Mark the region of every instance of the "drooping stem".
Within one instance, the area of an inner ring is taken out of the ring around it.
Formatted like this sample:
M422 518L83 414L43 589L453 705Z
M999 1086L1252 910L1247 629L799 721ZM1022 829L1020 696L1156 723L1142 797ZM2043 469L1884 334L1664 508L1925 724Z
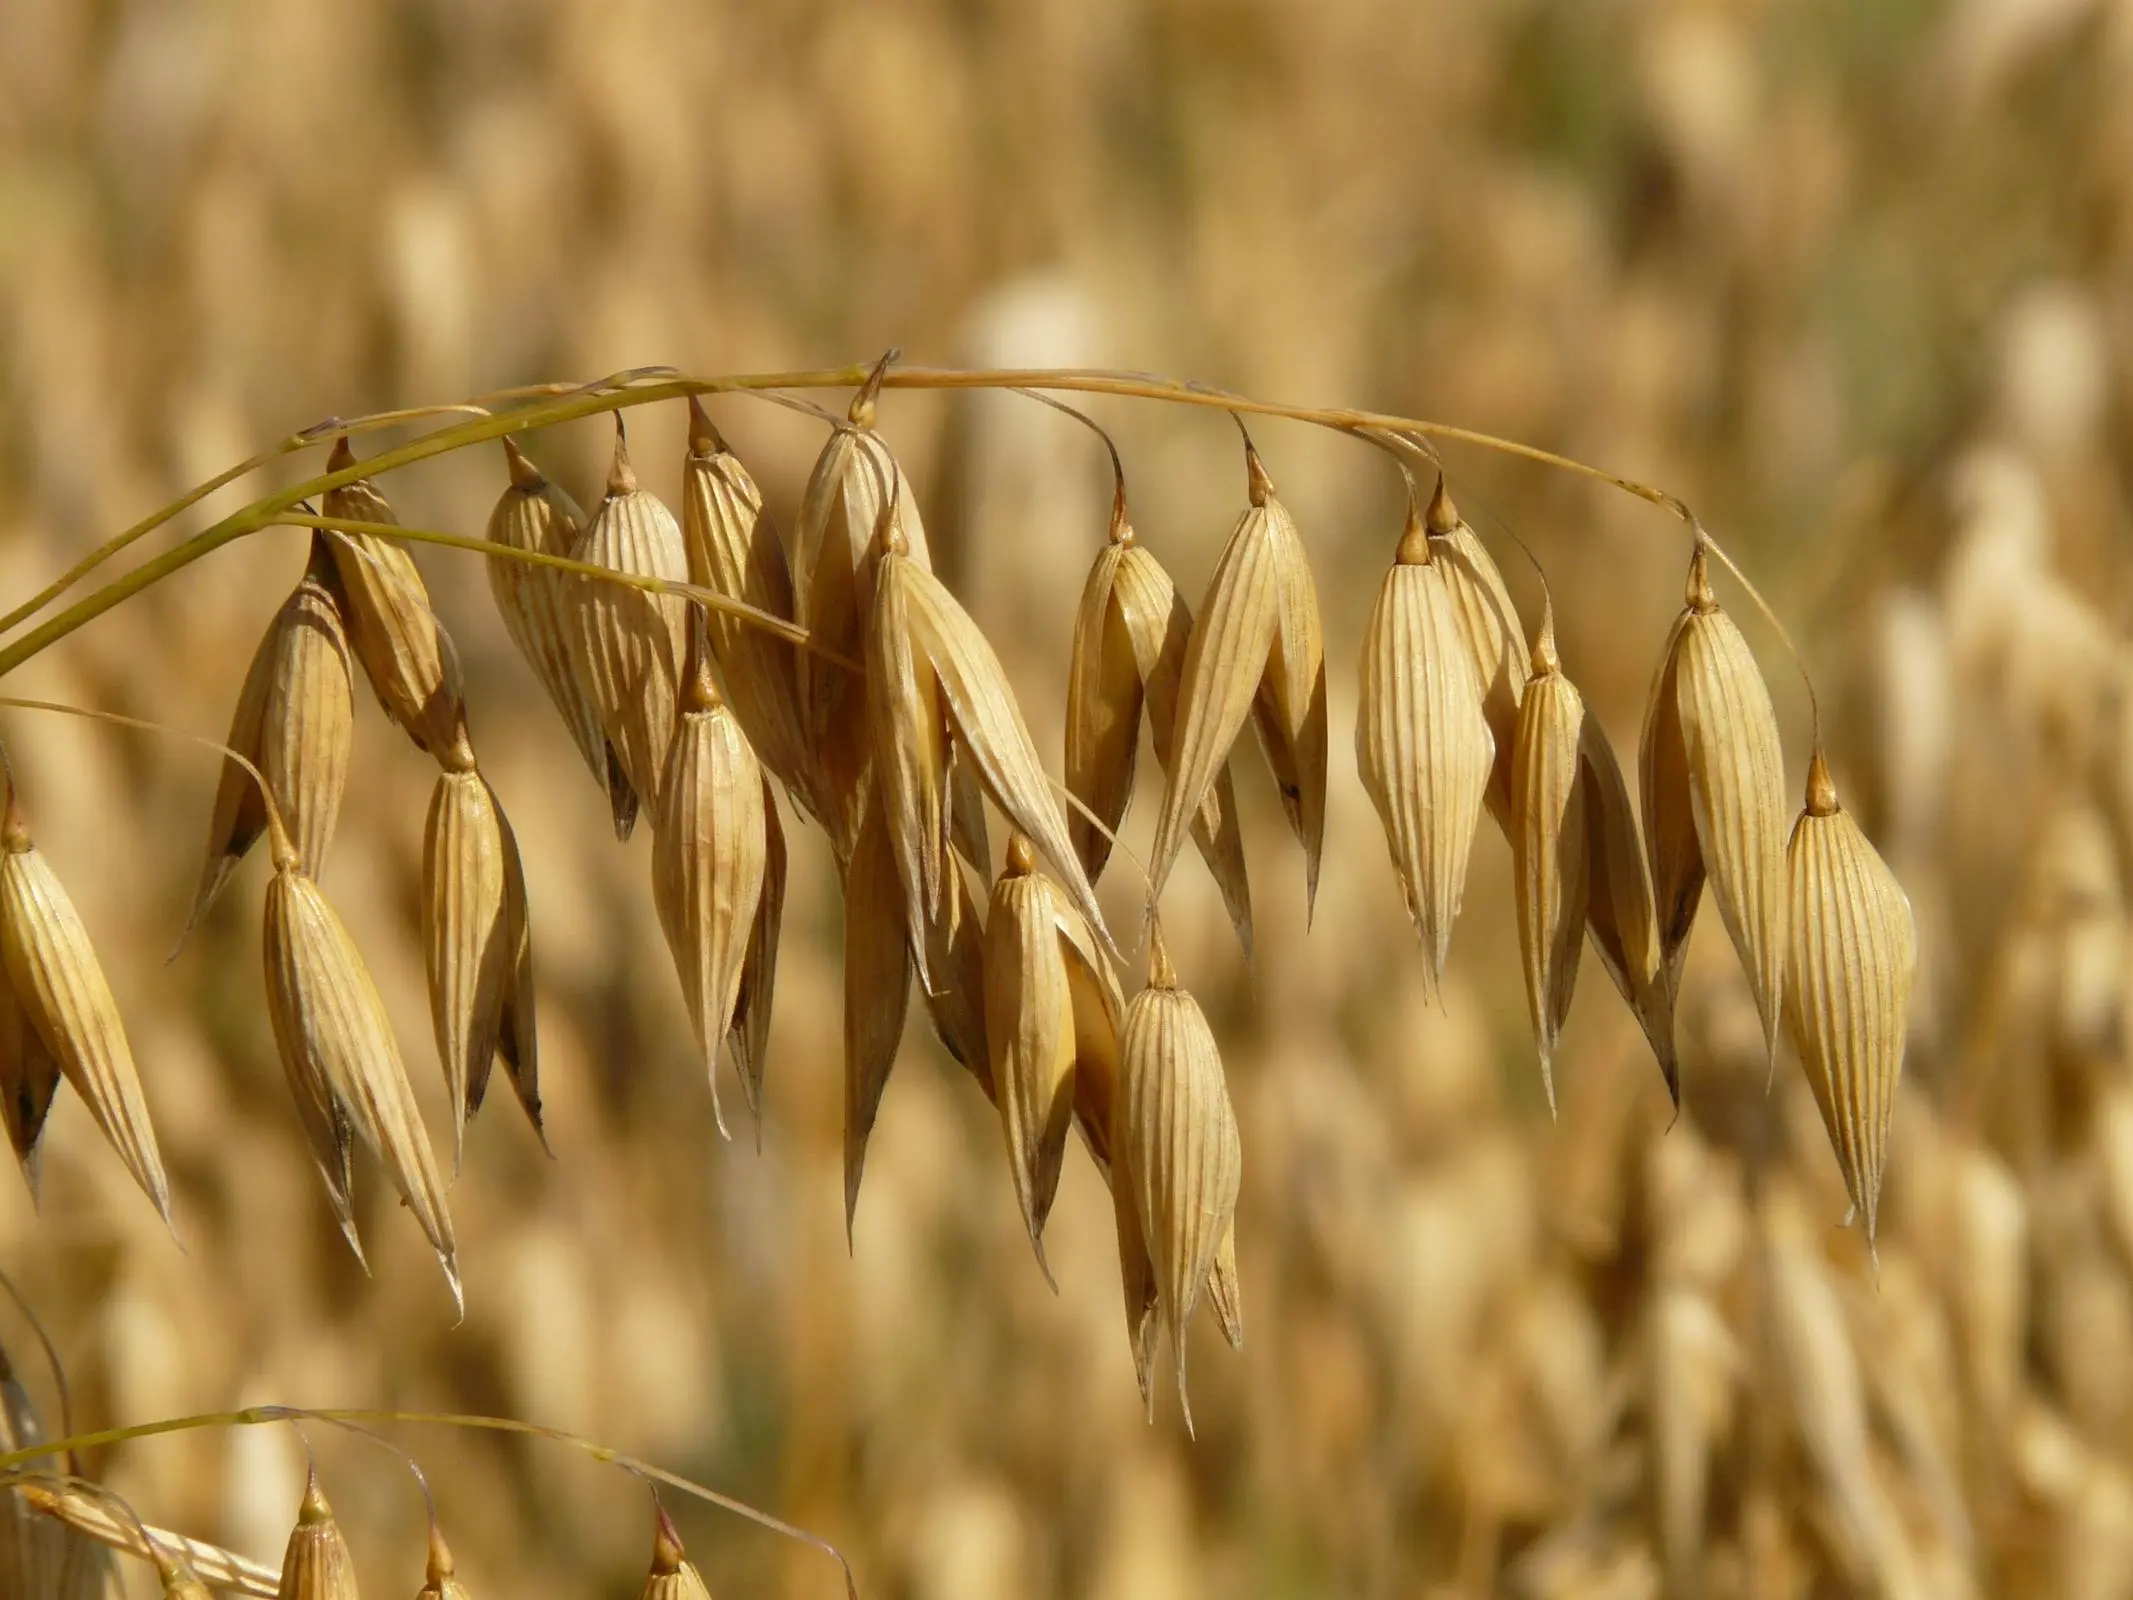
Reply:
M735 1498L580 1435L514 1419L476 1414L413 1412L352 1408L303 1408L267 1405L163 1419L47 1441L0 1455L0 1475L9 1474L35 1461L149 1438L207 1429L273 1425L306 1420L380 1426L412 1424L515 1434L558 1444L705 1502L831 1557L841 1570L848 1600L858 1600L856 1579L847 1557L831 1542Z
M224 544L281 520L297 504L349 483L503 436L642 404L708 393L878 386L909 389L1037 389L1099 393L1288 419L1355 434L1372 430L1470 444L1576 473L1666 509L1687 523L1695 520L1677 496L1535 446L1452 425L1345 408L1306 407L1258 400L1185 381L1138 373L1089 369L974 370L856 365L811 371L691 378L665 367L635 369L579 386L540 385L485 398L506 409L490 410L474 401L321 423L199 487L102 546L32 599L0 620L0 633L25 622L89 572L213 492L274 458L339 435L380 428L446 411L473 409L479 414L261 498L122 577L0 650L0 677L87 622Z

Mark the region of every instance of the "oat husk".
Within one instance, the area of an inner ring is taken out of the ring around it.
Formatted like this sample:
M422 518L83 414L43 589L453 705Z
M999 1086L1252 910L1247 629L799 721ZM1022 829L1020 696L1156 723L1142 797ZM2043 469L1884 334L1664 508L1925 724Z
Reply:
M1357 768L1380 817L1397 876L1426 955L1425 985L1433 995L1441 980L1454 921L1459 911L1473 837L1495 761L1495 748L1455 599L1423 523L1411 503L1395 561L1383 580L1363 640L1356 739Z
M1065 778L1068 789L1095 818L1076 809L1067 816L1070 839L1092 883L1099 879L1130 802L1144 710L1156 755L1167 776L1183 666L1193 631L1191 613L1159 562L1139 543L1121 505L1112 522L1111 541L1097 559L1084 586L1074 632L1066 708ZM1191 837L1214 877L1248 960L1253 949L1249 884L1230 771L1226 761L1219 768L1190 826Z
M678 1531L663 1509L655 1505L655 1535L652 1558L641 1600L711 1600L708 1589L697 1569L687 1558Z
M358 1600L355 1570L349 1547L320 1488L315 1469L309 1474L297 1521L285 1546L277 1600Z
M1785 966L1785 805L1782 755L1774 709L1746 641L1710 593L1705 545L1699 540L1691 560L1684 609L1673 627L1648 707L1640 762L1645 817L1663 960L1670 993L1678 995L1681 964L1707 872L1725 925L1748 976L1773 1062Z
M259 768L307 872L318 875L332 838L346 781L353 737L353 665L328 535L315 531L306 573L272 620L251 662L225 743ZM196 926L233 870L266 829L266 808L257 780L236 761L224 761L212 809L205 863L187 922L187 934Z
M133 1055L118 1007L83 922L50 865L34 845L10 781L0 828L0 957L15 1000L45 1050L88 1107L105 1136L167 1224L170 1220L169 1188ZM25 1049L25 1082L42 1069Z
M493 1062L503 1048L506 1014L518 995L520 944L524 929L522 872L515 871L515 845L494 792L478 772L441 772L434 787L425 830L423 882L423 942L433 1029L453 1113L453 1163L459 1170L466 1121L480 1105ZM524 1050L524 1039L514 1038L514 1051Z
M457 1305L464 1307L451 1222L428 1138L382 998L343 924L318 888L285 857L268 887L263 927L268 1010L285 1070L294 1086L316 1159L322 1155L312 1123L322 1091L328 1109L377 1155L438 1256Z
M1498 567L1459 512L1440 473L1424 519L1432 554L1456 611L1495 746L1495 760L1485 798L1489 812L1509 834L1511 773L1518 711L1529 669L1529 654L1523 627Z
M60 1064L34 1027L16 997L12 981L0 967L0 1115L34 1203L38 1200L41 1171L41 1140L46 1120L63 1079Z
M851 859L844 872L844 1164L847 1231L850 1242L867 1145L901 1038L908 1004L911 968L902 892L882 805L865 797Z
M929 920L925 932L935 971L943 975L939 987L920 990L937 1036L952 1059L967 1070L990 1102L997 1103L998 1093L993 1074L985 1002L984 961L985 920L964 872L951 866L948 892L937 917Z
M1009 843L1008 863L994 886L985 928L982 983L991 1066L1017 1199L1041 1268L1057 1288L1043 1250L1043 1232L1057 1191L1068 1133L1077 1114L1079 1063L1085 1054L1098 1057L1097 1071L1115 1071L1122 1012L1092 934L1052 881L1035 871L1035 859L1027 841L1017 834ZM1077 1006L1072 966L1099 1003Z
M762 1102L788 866L786 838L767 775L763 781L764 863L762 885L744 962L728 1042L760 1145L762 1129Z
M909 560L930 571L930 555L915 492L887 446L873 430L874 400L866 391L854 400L850 424L837 427L818 457L802 496L794 531L791 568L796 618L819 645L849 661L860 660L885 525L893 528ZM873 748L866 731L866 686L847 669L810 651L797 660L799 708L813 761L816 808L840 861L848 857L860 823L861 795Z
M485 558L492 594L511 638L555 706L588 769L609 794L621 829L634 814L635 794L625 786L615 789L599 714L578 672L572 642L576 630L574 580L568 573L507 557ZM487 526L487 539L501 546L564 559L573 556L582 536L585 518L575 499L544 476L512 438L503 439L511 481L492 510Z
M1314 903L1323 832L1326 749L1322 635L1308 562L1293 520L1276 497L1255 450L1247 445L1250 506L1240 519L1218 563L1180 669L1178 707L1170 745L1166 787L1149 864L1153 893L1160 894L1192 818L1196 817L1248 716L1253 718L1281 793L1283 810L1306 855L1307 904Z
M712 1090L714 1113L721 1135L729 1137L718 1088L718 1051L734 1027L744 970L755 934L766 869L766 799L763 773L738 720L712 677L708 642L698 632L678 728L654 816L653 891L656 910L681 983L684 1001Z
M411 555L401 543L384 535L331 531L326 536L345 602L349 641L387 715L440 764L459 771L472 764L460 664L455 647L432 608L425 585ZM369 479L359 479L325 494L322 511L328 517L379 524L397 524L398 518L383 493ZM327 469L339 473L357 463L345 435L336 441Z
M609 763L648 810L656 808L658 788L673 737L686 654L689 607L684 598L582 576L571 577L574 667L600 719ZM619 417L605 495L571 554L579 562L638 577L685 583L690 575L683 533L669 510L654 496L638 486ZM626 838L635 816L618 800L613 806L617 836Z
M794 590L784 547L755 480L719 434L697 398L690 397L689 451L684 465L681 520L691 582L787 621L795 620ZM733 710L758 758L803 808L812 813L813 756L799 702L800 647L740 617L716 610L704 611L711 646Z
M516 1097L544 1149L548 1149L540 1092L537 1019L529 905L521 854L508 818L499 804L495 812L501 829L505 868L504 916L499 930L509 957L509 979L504 990L497 1035L497 1050L489 1065L502 1062ZM481 1067L469 1078L467 1112L470 1117L481 1107L488 1081L488 1067Z
M1582 756L1587 719L1581 695L1563 672L1555 647L1552 613L1545 613L1519 708L1510 790L1510 838L1513 852L1514 900L1528 1004L1551 1114L1556 1110L1553 1055L1573 997L1589 904L1589 833Z
M1198 1004L1178 985L1157 924L1151 923L1150 982L1126 1007L1121 1037L1121 1078L1114 1155L1131 1172L1134 1204L1154 1274L1160 1319L1170 1333L1186 1427L1192 1427L1186 1384L1186 1330L1234 1215L1241 1177L1241 1145L1216 1043Z
M1587 715L1579 751L1587 833L1586 859L1588 876L1587 929L1592 946L1647 1036L1674 1104L1681 1104L1671 991L1660 954L1654 897L1635 811L1616 755L1597 719Z
M432 1520L429 1534L424 1586L415 1600L469 1600L469 1594L464 1584L456 1577L456 1564L437 1524Z
M1811 759L1805 804L1788 845L1790 940L1784 1015L1855 1208L1864 1218L1870 1250L1875 1242L1879 1197L1903 1060L1908 1007L1917 969L1917 933L1908 898L1857 823L1840 805L1820 748Z

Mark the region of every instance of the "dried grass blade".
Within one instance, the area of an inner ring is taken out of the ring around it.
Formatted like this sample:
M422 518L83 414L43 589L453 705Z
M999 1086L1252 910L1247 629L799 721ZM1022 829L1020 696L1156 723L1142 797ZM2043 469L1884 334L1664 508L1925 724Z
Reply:
M605 736L597 709L578 673L571 642L576 629L573 578L568 574L501 555L485 558L492 594L512 641L555 706L594 779L606 788L609 775ZM509 436L503 440L511 481L490 514L485 536L498 546L556 557L572 557L582 537L585 518L575 499L544 476Z
M1903 1059L1908 1006L1917 968L1917 934L1908 898L1854 819L1840 805L1819 748L1811 761L1806 803L1788 844L1791 940L1785 1018L1857 1213L1863 1214L1870 1250L1876 1236L1878 1201Z
M315 885L296 871L292 860L279 865L268 890L263 928L268 1006L278 1046L292 1080L321 1082L352 1128L378 1156L438 1256L457 1304L463 1306L451 1221L426 1132L382 998L339 917Z
M51 867L33 843L11 786L0 831L0 954L17 1003L44 1046L89 1109L103 1133L167 1224L170 1220L169 1188L134 1058L116 1002L82 920Z
M455 647L431 606L427 590L411 554L398 542L381 535L332 531L326 535L345 601L350 642L389 718L439 763L459 769L471 764L460 665ZM360 479L326 493L322 507L327 518L393 525L399 521L387 498L370 480ZM357 461L345 436L338 439L328 464L330 471L347 470Z

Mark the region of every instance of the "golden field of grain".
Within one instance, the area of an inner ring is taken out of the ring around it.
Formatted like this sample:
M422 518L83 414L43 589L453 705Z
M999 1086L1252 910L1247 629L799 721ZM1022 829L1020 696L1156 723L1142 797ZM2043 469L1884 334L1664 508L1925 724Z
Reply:
M402 639L399 722L358 682L331 850L295 823L234 867L171 957L235 813L214 754L172 738L29 711L0 710L14 798L79 913L138 1060L171 1204L170 1230L71 1086L43 1138L41 1199L0 1170L0 1257L64 1361L77 1432L269 1405L480 1414L576 1433L699 1481L835 1544L867 1595L2133 1596L2133 12L2119 0L0 0L0 611L193 484L324 420L657 366L701 376L870 367L1126 368L1294 405L1441 421L1601 466L1692 505L1786 630L1714 561L1780 738L1740 769L1804 797L1817 715L1843 816L1856 820L1908 895L1920 950L1874 1228L1844 1227L1846 1180L1792 1038L1758 1000L1722 916L1724 866L1702 898L1671 1014L1678 1115L1635 1011L1611 983L1597 927L1543 1084L1521 919L1554 893L1484 813L1440 984L1432 979L1380 816L1388 810L1379 584L1401 548L1408 491L1393 455L1333 429L1250 418L1323 619L1323 817L1274 781L1309 771L1311 719L1271 689L1229 768L1253 929L1250 962L1146 743L1092 910L1122 945L1125 997L1148 976L1142 867L1167 872L1161 931L1220 1053L1220 1078L1171 1016L1196 1131L1225 1084L1235 1139L1194 1147L1188 1217L1224 1213L1234 1178L1236 1353L1205 1314L1188 1338L1192 1433L1165 1359L1146 1420L1126 1320L1113 1198L1081 1138L1068 1138L1039 1261L1025 1216L1049 1193L1048 1148L964 1070L914 984L848 1228L848 907L857 814L828 828L777 797L788 855L758 1139L745 1082L723 1064L717 1110L670 945L707 937L650 798L675 723L606 732L648 803L628 842L478 554L413 549L464 678L464 726L420 688L448 673ZM1012 394L898 386L874 403L933 570L996 653L1047 773L1068 772L1069 667L1084 580L1105 549L1113 466L1071 418ZM1653 829L1638 755L1692 539L1665 509L1571 472L1451 439L1447 485ZM306 1450L372 1595L425 1583L425 1499L402 1460L324 1421L189 1430L90 1450L79 1464L143 1519L272 1567L306 1503ZM313 534L274 526L210 554L6 674L0 695L62 701L221 739ZM381 1427L424 1471L472 1596L635 1595L655 1554L644 1486L555 1442L425 1423ZM501 1073L455 1160L454 1090L489 1048L440 1066L424 950L435 903L425 847L469 852L468 891L511 929L515 892L493 851L495 806L523 862L545 1151ZM1250 500L1261 497L1220 408L1066 394L1117 441L1138 542L1198 615ZM344 1220L283 1062L381 1048L296 867L319 854L318 888L375 982L413 1104L378 1104L411 1204L360 1150ZM400 520L471 537L536 469L591 513L615 548L605 415L518 436L524 463L485 443L380 478ZM718 1596L834 1594L843 1582L821 1553L676 1493L664 1497ZM822 419L742 393L703 407L781 530L829 436ZM680 398L627 411L634 481L683 515L703 425ZM271 490L327 472L333 428L132 548L69 600ZM1429 796L1403 795L1418 826L1483 810L1494 773L1436 721ZM971 655L929 580L902 577L914 695ZM61 1401L28 1322L0 1303L0 1344L49 1436ZM619 670L674 602L561 647ZM991 865L1008 829L1006 732L955 721L958 751L996 743ZM1031 876L1075 916L1089 826ZM312 568L322 594L387 579L395 545ZM938 871L947 847L880 845L880 884ZM852 731L812 655L807 730ZM315 509L373 521L380 504L339 488Z

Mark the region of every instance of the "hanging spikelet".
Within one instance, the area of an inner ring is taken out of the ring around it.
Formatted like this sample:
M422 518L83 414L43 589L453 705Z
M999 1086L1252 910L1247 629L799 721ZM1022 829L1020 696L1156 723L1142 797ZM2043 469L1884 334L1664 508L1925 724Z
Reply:
M345 1539L320 1488L315 1469L310 1472L296 1523L285 1548L278 1600L357 1600L357 1587L352 1557Z
M657 788L672 740L685 655L689 606L680 596L654 594L632 586L579 576L573 578L573 659L578 677L598 714L607 745L607 762L647 806L656 805ZM572 553L582 563L638 577L683 583L689 575L683 534L668 508L637 483L619 416L605 496ZM627 837L635 812L618 802L614 807L617 837Z
M969 1072L990 1103L997 1101L985 1009L983 917L965 873L951 864L947 892L937 915L928 919L924 935L935 971L941 975L939 987L920 990L937 1036L951 1057Z
M1246 443L1250 504L1225 546L1180 669L1178 710L1172 732L1165 793L1150 862L1152 892L1159 896L1191 820L1197 816L1248 716L1255 716L1262 746L1279 785L1285 814L1306 852L1307 902L1314 902L1324 815L1325 742L1322 637L1307 559L1293 520L1277 498L1255 450Z
M1819 746L1811 758L1805 803L1789 843L1790 944L1785 1005L1786 1021L1843 1174L1855 1213L1863 1214L1870 1250L1876 1235L1878 1202L1904 1050L1907 1011L1917 965L1917 937L1909 900L1856 822L1840 805Z
M764 868L761 890L746 953L728 1041L760 1146L763 1114L762 1101L787 872L787 846L775 799L767 775L763 782Z
M1035 857L1019 833L1010 840L1007 866L994 885L985 933L982 982L991 1065L1017 1198L1041 1268L1052 1281L1041 1238L1059 1182L1067 1135L1079 1101L1077 1077L1084 1054L1097 1058L1096 1071L1108 1071L1116 1058L1122 1009L1092 935L1052 882L1035 871ZM1077 1007L1073 967L1100 1003L1094 1008Z
M1545 611L1519 710L1510 789L1510 836L1513 852L1516 912L1529 1008L1551 1114L1556 1110L1553 1062L1555 1048L1573 996L1589 898L1587 799L1580 772L1586 717L1581 695L1562 672L1554 641L1552 607Z
M752 475L727 446L696 397L690 397L689 450L683 470L682 522L691 582L788 622L795 617L794 593L785 550ZM799 647L744 619L718 610L705 611L711 647L739 722L758 758L806 810L811 811L812 753L799 706Z
M1587 716L1579 749L1587 835L1588 927L1592 945L1644 1031L1676 1108L1680 1103L1679 1070L1674 1041L1672 999L1660 955L1652 888L1633 806L1616 755L1597 719Z
M1100 877L1130 801L1143 709L1158 759L1168 773L1182 671L1192 633L1192 615L1159 562L1139 543L1125 512L1122 488L1106 546L1092 567L1077 614L1067 692L1065 774L1068 789L1093 816L1075 808L1068 816L1070 839L1092 883ZM1253 947L1248 879L1230 772L1223 763L1193 818L1190 834L1214 876L1248 961Z
M896 549L894 529L880 564L878 612L893 622L878 629L875 642L885 656L869 665L879 684L898 655L908 660L908 691L885 687L878 698L876 750L893 749L909 771L900 783L884 768L879 791L891 827L905 842L896 852L900 871L920 871L920 886L936 896L941 892L924 874L924 861L945 858L938 805L921 798L928 776L934 774L929 726L936 704L959 759L967 759L989 798L1051 868L1108 953L1115 950L1013 693L991 645L950 592L925 568ZM937 698L925 692L928 678L937 686Z
M63 1080L60 1064L31 1023L16 996L12 981L0 966L0 1118L4 1118L9 1139L35 1205L39 1197L42 1134L53 1101Z
M492 1063L504 1046L505 1015L517 993L524 917L511 906L514 846L496 796L478 772L441 772L434 788L425 829L423 887L423 941L434 1033L452 1107L454 1170L460 1163L466 1122L481 1102Z
M1170 1332L1186 1426L1192 1428L1186 1385L1186 1330L1232 1221L1241 1179L1241 1146L1216 1043L1198 1004L1178 984L1157 923L1151 923L1149 983L1126 1008L1121 1037L1121 1080L1114 1153L1132 1174L1134 1204L1154 1274L1160 1317Z
M492 595L514 643L551 699L593 776L608 791L618 831L626 831L635 814L636 797L609 762L600 716L579 674L571 644L576 631L574 578L564 572L504 556L489 556L486 561ZM511 481L491 512L486 537L496 545L556 557L572 557L581 539L585 517L573 498L543 475L509 435L503 440Z
M1412 500L1394 563L1381 584L1362 648L1356 752L1363 783L1378 811L1396 872L1426 955L1425 984L1433 994L1441 978L1463 892L1470 849L1496 752L1453 597Z
M385 712L418 746L442 764L461 769L472 764L457 651L431 606L426 587L410 554L398 540L380 534L331 531L327 537L345 601L349 640ZM383 493L367 478L327 491L322 504L327 517L376 524L397 524L398 518ZM327 470L338 473L355 467L356 459L345 435L336 440Z
M1670 994L1678 993L1680 969L1707 871L1726 927L1748 976L1773 1061L1784 977L1785 857L1783 762L1774 709L1748 645L1709 589L1706 547L1699 535L1686 583L1686 603L1672 630L1647 711L1640 766L1662 953Z
M851 1237L867 1144L902 1035L908 1001L911 967L902 894L883 808L877 796L864 801L859 829L844 877L844 1172L848 1243Z
M500 804L495 811L501 833L505 870L504 914L498 933L510 957L499 1022L496 1053L489 1064L477 1064L468 1084L468 1116L478 1110L485 1096L490 1066L501 1060L511 1081L513 1090L544 1149L548 1149L540 1097L537 1023L531 941L531 922L523 867L516 836Z
M715 1118L722 1137L728 1135L717 1083L717 1053L735 1023L743 974L757 926L766 868L765 788L762 772L738 721L713 680L708 640L700 626L694 632L680 719L654 818L653 887L655 906L680 978L684 999L711 1087Z
M852 661L861 657L866 620L874 605L875 572L883 547L884 518L892 525L908 560L930 571L930 555L913 488L885 443L873 432L875 384L870 383L852 402L849 424L838 427L824 446L803 492L795 528L792 574L796 619L822 648ZM873 749L866 731L866 686L847 669L810 651L797 662L799 707L813 759L816 808L840 861L849 855L859 825L860 793Z
M82 920L49 863L35 847L9 780L0 828L0 954L14 998L43 1047L90 1110L96 1122L167 1224L171 1220L168 1185L134 1059L117 1005Z
M315 531L306 574L272 620L248 671L225 743L260 769L308 873L319 873L332 838L347 775L353 732L353 670L328 535ZM187 924L189 934L237 864L266 829L266 810L256 779L234 760L224 762L214 801L205 864Z
M663 1509L655 1504L655 1539L648 1577L642 1595L642 1600L712 1600L700 1573L687 1558L678 1531Z
M1486 795L1487 809L1508 834L1510 821L1511 764L1515 747L1517 713L1530 667L1524 630L1498 567L1458 511L1441 473L1424 519L1430 542L1432 564L1440 566L1444 585L1452 600L1494 743L1495 759Z
M379 1158L437 1254L457 1304L463 1303L451 1223L428 1139L381 996L338 915L277 840L277 870L268 887L263 925L268 1010L279 1050L319 1157L319 1135L312 1125L323 1096L330 1128L340 1140L339 1124L361 1137Z

